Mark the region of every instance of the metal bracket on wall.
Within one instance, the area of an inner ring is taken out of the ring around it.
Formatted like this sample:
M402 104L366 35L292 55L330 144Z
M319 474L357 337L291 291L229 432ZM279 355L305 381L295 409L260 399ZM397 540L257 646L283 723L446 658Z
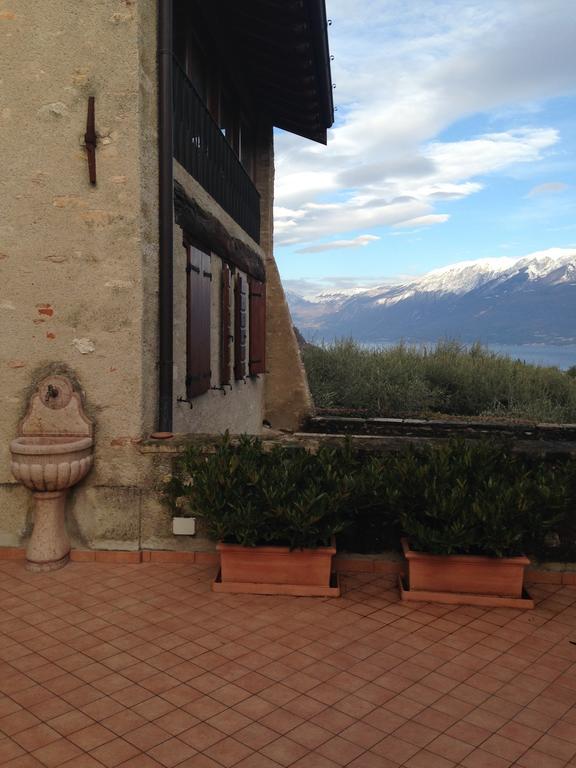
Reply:
M87 155L89 174L89 180L92 185L96 185L96 155L97 137L95 127L95 97L91 96L88 100L88 105L86 131L84 138Z

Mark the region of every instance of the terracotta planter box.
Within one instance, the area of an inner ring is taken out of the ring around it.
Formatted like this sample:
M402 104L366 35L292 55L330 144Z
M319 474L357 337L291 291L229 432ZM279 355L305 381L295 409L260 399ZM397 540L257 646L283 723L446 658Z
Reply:
M213 590L220 592L236 592L258 594L283 594L305 596L340 596L340 590L332 575L332 559L336 551L335 547L320 547L315 549L291 550L287 547L273 546L251 547L221 543L216 546L220 554L221 570L213 585Z
M405 557L408 563L408 588L401 582L402 600L421 600L435 602L524 608L533 608L533 602L527 595L523 588L525 567L531 562L525 557L497 558L467 555L452 555L448 556L428 554L412 550L407 540L403 538L402 543Z

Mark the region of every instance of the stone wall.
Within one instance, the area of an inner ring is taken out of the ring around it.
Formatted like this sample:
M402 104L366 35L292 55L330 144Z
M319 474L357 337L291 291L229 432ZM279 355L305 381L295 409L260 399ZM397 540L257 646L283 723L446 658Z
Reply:
M267 282L267 311L266 318L267 372L265 384L265 418L273 429L297 430L308 416L312 414L313 406L305 371L273 251L274 152L272 130L261 131L256 170L256 185L261 196L262 219L261 224L261 245L265 254Z
M51 0L49 6L36 0L6 0L0 12L0 121L2 137L2 173L0 177L0 288L0 545L18 545L30 524L30 493L15 485L11 475L8 446L24 410L31 385L49 370L66 366L86 394L88 411L96 424L95 468L81 487L72 493L69 518L75 541L90 544L103 540L112 546L132 535L130 519L134 506L125 502L149 474L150 461L133 451L135 442L154 425L156 417L157 234L156 41L156 4L114 0L80 3L75 0ZM97 185L90 186L84 141L89 96L95 96L97 147Z

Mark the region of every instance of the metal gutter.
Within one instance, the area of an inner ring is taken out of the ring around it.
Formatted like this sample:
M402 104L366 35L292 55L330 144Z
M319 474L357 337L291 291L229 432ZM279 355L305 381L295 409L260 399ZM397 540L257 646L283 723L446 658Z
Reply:
M158 140L159 162L159 398L158 431L170 432L172 428L173 396L173 123L172 69L173 65L172 50L173 0L159 0L158 9Z

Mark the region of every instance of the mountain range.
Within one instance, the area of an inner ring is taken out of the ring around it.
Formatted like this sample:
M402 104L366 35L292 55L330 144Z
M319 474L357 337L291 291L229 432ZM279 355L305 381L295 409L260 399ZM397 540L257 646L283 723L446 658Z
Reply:
M288 290L286 294L294 323L308 340L329 341L339 338L352 338L361 342L392 342L402 340L413 343L437 341L444 338L456 339L466 343L477 341L502 344L550 344L559 345L576 343L576 249L552 248L520 258L499 258L460 262L433 271L407 282L351 291L328 291L305 297Z

